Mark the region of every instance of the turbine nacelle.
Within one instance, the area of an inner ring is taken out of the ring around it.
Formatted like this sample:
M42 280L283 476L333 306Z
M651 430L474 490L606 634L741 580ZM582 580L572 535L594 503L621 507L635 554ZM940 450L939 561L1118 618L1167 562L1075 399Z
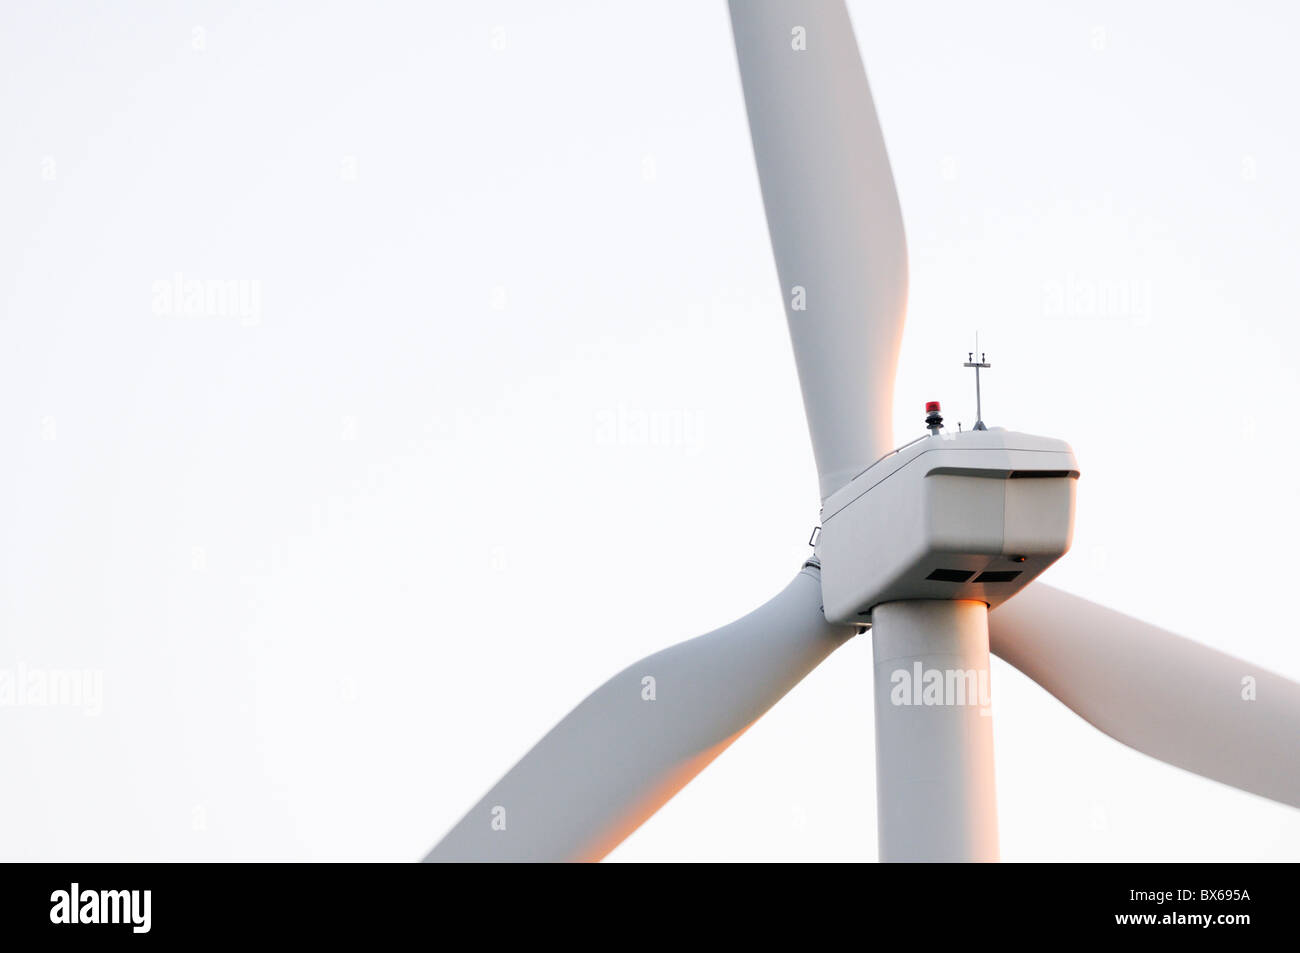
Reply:
M825 500L816 550L821 566L824 614L830 622L869 623L872 609L881 603L905 600L979 600L994 608L1019 591L1070 549L1078 468L1072 449L1064 441L998 429L940 434L919 439L882 458Z

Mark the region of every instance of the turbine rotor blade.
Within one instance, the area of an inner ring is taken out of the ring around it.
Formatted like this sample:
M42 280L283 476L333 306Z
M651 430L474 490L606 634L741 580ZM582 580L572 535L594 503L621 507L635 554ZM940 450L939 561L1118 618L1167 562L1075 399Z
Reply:
M1117 740L1155 758L1217 781L1300 808L1300 684L1116 611L1036 582L990 614L990 648L1090 723Z
M429 853L425 861L598 861L644 822L818 664L855 632L854 627L829 624L822 614L819 570L808 564L780 594L750 614L712 633L678 644L630 665L585 699L518 762Z
M847 10L841 0L730 0L730 13L757 168L819 475L823 500L892 448L892 401L907 298L907 252L900 207L879 123Z

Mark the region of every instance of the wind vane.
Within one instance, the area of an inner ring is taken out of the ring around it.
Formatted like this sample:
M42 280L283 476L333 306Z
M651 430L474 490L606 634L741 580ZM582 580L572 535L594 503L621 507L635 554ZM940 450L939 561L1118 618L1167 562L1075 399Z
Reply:
M979 376L981 368L988 368L992 365L985 360L985 354L978 351L978 334L976 340L976 351L968 352L968 361L963 366L969 368L975 368L977 406L977 420L973 429L979 431L988 430L982 419L982 414ZM979 361L975 360L975 353L979 353Z

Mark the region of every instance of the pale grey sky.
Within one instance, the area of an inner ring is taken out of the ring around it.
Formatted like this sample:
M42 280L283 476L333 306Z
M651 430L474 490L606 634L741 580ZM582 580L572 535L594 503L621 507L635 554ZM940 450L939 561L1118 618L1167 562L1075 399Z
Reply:
M816 481L768 243L724 3L301 3L233 9L225 3L7 4L0 13L0 262L0 422L9 464L0 470L0 670L100 672L103 708L0 706L0 759L8 768L0 852L9 859L417 858L571 705L630 660L738 617L771 596L798 568L817 514ZM977 330L993 367L983 382L988 422L1071 440L1083 471L1074 551L1048 574L1051 582L1300 679L1300 647L1286 578L1300 525L1293 492L1300 199L1295 8L1282 3L854 3L850 5L895 170L910 244L911 302L894 414L899 442L921 432L924 400L940 398L951 421L973 419L973 386L960 366ZM1296 859L1300 813L1158 764L1100 735L1006 665L995 663L993 682L1003 856L1009 860ZM854 639L612 855L611 859L874 859L875 831L869 643ZM192 303L166 293L178 275L204 292Z

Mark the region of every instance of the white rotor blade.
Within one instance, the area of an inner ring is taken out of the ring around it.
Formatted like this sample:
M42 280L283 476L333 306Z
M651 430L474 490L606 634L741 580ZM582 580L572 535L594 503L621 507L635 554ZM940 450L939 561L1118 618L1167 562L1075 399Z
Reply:
M901 212L880 127L847 11L841 0L730 0L730 12L757 168L824 499L892 448L892 400L907 297L907 255Z
M742 619L706 635L673 646L625 668L583 701L518 762L431 851L426 861L562 861L599 860L655 812L810 671L855 632L853 627L827 624L821 609L820 575L815 566L806 566L779 595Z
M1300 685L1276 674L1076 596L1036 583L990 613L990 649L1043 687L1079 715L1110 736L1152 757L1241 789L1294 806L1300 806Z

